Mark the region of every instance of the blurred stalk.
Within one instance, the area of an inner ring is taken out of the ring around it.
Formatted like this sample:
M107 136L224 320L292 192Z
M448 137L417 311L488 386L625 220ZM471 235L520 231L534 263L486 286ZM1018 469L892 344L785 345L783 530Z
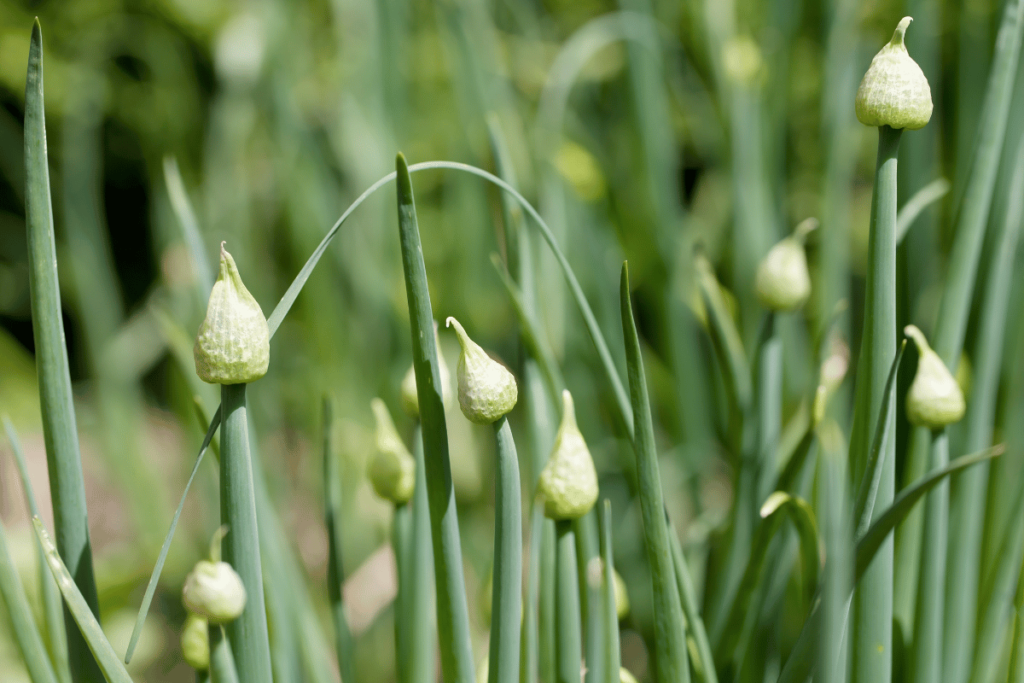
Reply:
M221 432L220 487L221 523L229 527L229 532L222 540L222 557L240 575L248 597L246 608L238 619L226 625L227 638L233 643L239 679L249 683L272 683L271 663L264 597L264 591L253 479L253 467L250 454L245 384L221 385L221 400L223 419Z
M45 123L41 29L37 19L31 35L25 96L25 141L26 216L32 319L44 436L54 517L56 544L68 570L93 615L99 616L97 591L94 577L81 461L62 316L51 202ZM65 624L70 668L74 682L100 683L102 675L78 627L65 606Z
M210 653L210 683L239 683L239 678L237 673L231 648L223 627L219 625L208 625L208 634Z
M434 590L430 519L422 433L418 425L413 436L413 455L416 461L416 480L413 498L411 502L412 518L409 554L411 577L407 582L409 589L404 613L410 621L408 643L409 648L407 664L411 683L433 683L436 678L434 623L432 619Z
M343 683L355 683L353 660L353 648L352 637L346 617L343 596L344 573L342 549L341 523L343 518L341 499L341 480L337 472L337 461L333 444L333 401L326 395L322 401L323 494L328 547L327 590L335 637L335 648Z
M1010 659L1010 665L1007 683L1024 683L1024 566L1022 566L1021 571L1018 577L1017 586L1014 602L1014 613L1012 629L1012 643Z
M579 577L581 615L584 631L585 683L593 683L602 679L604 674L603 662L599 654L603 640L603 614L599 608L601 594L599 585L594 585L590 579L590 567L592 562L600 560L600 544L597 517L598 511L596 506L583 517L574 521L577 553L577 569Z
M409 617L409 602L411 598L411 581L415 568L411 557L412 531L412 506L407 504L395 504L393 508L391 538L392 550L395 558L397 586L393 612L395 647L395 660L396 678L399 683L410 683L412 670L409 663L410 649L410 633L411 621Z
M602 565L601 602L603 637L600 650L588 656L595 660L602 659L603 677L594 679L599 683L620 683L619 672L621 665L620 643L617 608L615 589L612 534L611 503L605 498L599 507L600 547Z
M823 513L822 525L825 547L825 562L820 604L818 610L821 614L817 669L819 674L814 677L822 683L846 683L848 672L847 647L844 642L850 605L853 530L848 513L850 497L848 491L842 431L834 421L828 421L820 426L821 457L819 473L821 485L825 494L821 498ZM808 616L808 624L813 623L814 614Z
M538 679L544 683L557 682L558 672L557 641L558 626L557 611L557 535L554 521L544 518L542 522L541 548L539 573L540 577L538 617L539 626L538 631L539 652L538 661L539 674ZM535 505L543 512L543 505Z
M557 554L556 569L556 633L555 637L556 669L554 681L558 683L581 683L582 646L579 584L577 570L575 535L572 520L560 520L555 522Z
M896 353L895 261L896 257L895 233L897 190L897 155L902 131L881 125L878 130L878 146L869 239L863 337L856 386L856 410L850 450L855 454L866 453L877 419L893 424L893 410L880 414L888 372ZM890 535L885 541L856 590L851 637L853 660L853 683L888 683L891 677L892 653L893 540ZM881 455L882 469L872 519L876 519L893 501L895 473L895 439L889 438L884 446ZM851 466L857 478L866 468L866 462L854 462ZM891 433L891 426L884 429Z

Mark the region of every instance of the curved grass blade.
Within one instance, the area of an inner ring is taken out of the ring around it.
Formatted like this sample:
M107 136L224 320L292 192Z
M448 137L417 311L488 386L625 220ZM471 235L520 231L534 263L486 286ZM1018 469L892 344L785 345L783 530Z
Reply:
M68 665L65 627L61 599L57 588L49 569L42 548L37 544L39 566L40 588L42 595L46 625L46 634L47 648L59 680L63 683L70 681L70 671ZM23 450L14 427L5 414L3 420L4 428L15 458L31 517L40 516L39 510L29 476Z
M697 279L707 316L709 332L727 378L727 387L733 407L740 415L745 414L752 401L753 392L750 370L743 347L741 336L730 314L722 297L720 286L710 263L702 253L698 253L695 260L697 272Z
M646 381L642 362L640 345L631 306L628 273L628 263L623 263L620 281L620 300L627 369L636 430L633 444L637 462L637 472L646 549L650 566L655 616L655 658L659 679L664 682L685 683L690 679L685 628L664 512L664 496L662 490Z
M669 524L669 535L677 584L685 617L693 636L700 661L698 666L694 661L694 668L706 683L718 683L717 673L710 643L700 611L694 586L678 537L666 513L666 519Z
M490 636L488 683L518 683L520 660L520 623L522 615L522 519L519 466L515 444L506 418L502 417L494 424L497 444L497 465L496 486L491 635Z
M84 597L68 571L47 531L38 517L34 517L33 521L37 537L44 550L52 574L64 598L65 605L77 624L92 654L94 664L109 683L132 683L129 675L108 641Z
M421 417L434 555L438 624L443 678L454 683L473 683L474 671L457 514L448 453L447 431L441 394L441 386L433 328L433 317L409 171L404 157L400 153L396 159L398 214L402 257L411 322L413 361Z
M51 203L46 139L43 85L43 52L40 23L36 19L31 36L25 94L24 139L25 143L26 215L32 319L41 406L57 546L69 562L68 569L82 592L84 601L95 616L99 614L81 462L62 315ZM65 620L70 667L75 681L100 681L100 674L81 634L73 622Z
M613 551L612 553L611 502L605 498L599 507L600 551L602 560L603 576L601 587L601 603L603 630L602 655L604 666L604 679L598 683L619 683L619 671L621 664L620 642L615 593Z
M344 575L340 527L342 518L340 494L341 482L336 470L336 459L333 446L333 404L329 396L324 396L322 403L323 487L325 514L325 523L328 540L328 557L327 584L331 615L334 627L336 654L344 683L355 683L353 663L353 650L352 637L345 614L342 589Z
M195 267L199 291L205 293L212 289L214 271L210 265L197 220L182 179L176 158L172 154L163 158L163 168L166 187L172 209L178 220Z
M915 193L897 212L896 227L896 241L897 245L901 244L904 238L916 220L929 206L943 197L949 192L951 186L948 180L940 177L927 184Z
M3 600L12 628L14 637L33 683L59 683L34 617L13 559L8 551L5 528L0 522L0 596Z
M866 468L858 492L854 510L854 517L857 521L856 536L860 537L865 533L871 522L884 466L883 449L895 428L894 409L895 387L898 371L907 343L905 338L901 343L891 364L875 423L876 427L866 461Z
M1005 451L1005 447L1001 444L976 454L963 456L954 460L940 470L931 473L914 484L903 489L895 499L890 507L883 512L863 535L858 538L856 545L854 583L858 582L886 538L906 516L917 502L928 492L950 475L973 465L999 456Z

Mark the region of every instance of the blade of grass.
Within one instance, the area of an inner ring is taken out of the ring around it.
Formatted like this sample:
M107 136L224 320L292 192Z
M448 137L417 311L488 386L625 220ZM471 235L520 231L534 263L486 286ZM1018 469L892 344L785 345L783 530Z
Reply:
M60 556L56 547L39 518L35 517L33 521L37 537L44 550L50 570L63 596L68 612L75 621L91 653L90 657L94 664L109 683L131 683L131 678L105 636L100 625Z
M344 578L341 531L342 509L340 497L341 480L337 472L336 458L333 445L333 401L326 395L322 400L323 432L323 489L328 548L327 587L335 638L335 648L343 683L355 683L353 663L353 647L351 634L345 614L342 589Z
M852 471L855 477L866 471L865 447L875 430L875 419L893 420L893 411L881 413L886 375L896 353L896 304L895 300L896 252L895 234L897 191L897 154L902 131L883 125L878 130L878 149L870 224L863 335L855 391L855 412L850 451L853 455ZM891 660L893 543L890 537L875 559L872 573L857 587L851 637L853 660L852 683L888 683L891 679ZM880 456L882 465L876 497L876 508L888 506L893 499L895 484L895 441L889 440Z
M658 680L665 682L688 682L690 677L685 629L664 512L664 496L662 490L650 408L640 346L631 306L628 273L628 265L624 262L621 274L620 289L621 312L630 391L636 429L633 444L637 462L638 480L646 550L650 566L655 616L655 661Z
M42 547L37 544L39 583L42 596L46 626L45 633L48 652L59 680L63 683L70 681L70 675L62 604L57 587L49 570ZM17 434L7 415L3 415L4 428L16 462L31 517L40 517L39 510L29 476L24 454Z
M710 643L700 611L692 578L678 537L666 513L666 519L669 525L669 537L673 559L673 563L684 615L693 636L700 662L699 668L695 664L694 668L706 683L718 683L718 677Z
M951 186L948 180L940 177L927 184L915 193L897 212L896 225L896 241L897 245L901 244L914 223L929 206L941 199L949 192Z
M603 641L600 655L603 659L604 677L599 683L619 683L619 670L621 666L620 639L615 595L614 568L612 546L611 502L605 498L600 506L599 522L600 532L600 549L602 561L601 608L603 615Z
M36 623L26 594L13 559L9 553L4 525L0 522L0 596L3 600L12 627L14 638L33 683L58 683L57 677Z
M57 546L92 613L98 617L99 609L93 566L80 453L62 316L49 181L43 86L43 51L40 25L36 19L31 36L25 94L25 137L26 215L32 318L41 406ZM69 665L74 681L100 682L100 673L77 626L65 615Z
M169 155L163 158L163 169L166 187L171 206L177 218L194 264L198 283L196 288L201 292L208 292L212 289L215 271L211 268L196 217L182 179L176 157Z
M489 683L518 683L520 660L520 621L522 617L522 518L519 467L515 444L506 418L502 417L495 424L497 447L497 462L495 513L493 597L489 658Z
M556 569L555 650L556 670L554 680L558 683L581 683L582 644L579 582L577 566L575 534L572 521L566 520L555 521L556 543Z
M404 157L400 153L396 160L398 211L402 256L411 323L414 367L422 426L434 556L438 627L444 680L454 683L474 683L474 670L458 523L448 450L447 430L441 394L441 385L433 329L433 317L409 171Z
M239 678L236 670L233 653L223 627L219 625L208 625L208 632L210 655L210 675L211 683L239 683Z

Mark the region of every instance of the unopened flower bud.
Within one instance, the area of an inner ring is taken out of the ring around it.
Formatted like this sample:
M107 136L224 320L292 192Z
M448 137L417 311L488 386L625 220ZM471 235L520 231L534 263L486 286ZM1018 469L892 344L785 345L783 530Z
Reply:
M890 42L876 54L858 89L855 103L857 119L863 124L876 127L886 125L896 129L917 130L927 124L930 119L933 107L930 88L927 79L919 66L910 56L904 44L905 32L911 21L912 17L904 17L899 23Z
M219 276L211 292L206 316L200 328L194 348L194 357L197 375L205 382L220 384L241 384L253 382L266 374L269 363L269 326L260 307L243 283L233 258L225 249L222 242Z
M369 477L372 485L377 494L397 505L403 505L412 498L415 485L415 462L398 433L386 406L381 399L375 398L371 403L376 422L376 451L370 462Z
M406 413L412 417L419 417L419 404L415 372L415 368L411 364L402 381L400 391L402 406ZM442 401L447 405L450 399L451 389L450 372L443 355L437 336L437 325L435 321L434 325L435 333L435 346L437 353L439 376L439 380L441 384Z
M545 515L553 520L571 520L580 518L590 511L598 498L598 481L592 457L576 422L571 394L566 389L563 393L563 416L549 460L539 477L538 492L544 497Z
M198 562L187 578L183 589L183 601L186 608L191 612L206 618L210 623L215 625L228 623L240 616L245 606L247 597L245 588L240 577L228 563L220 561L214 562L203 560Z
M911 424L937 430L960 420L965 412L965 400L960 387L940 357L932 350L923 334L916 326L908 325L905 329L906 335L912 338L920 354L916 373L906 398L906 415Z
M772 247L759 266L755 278L755 288L757 296L762 305L773 311L792 311L803 305L811 293L811 281L804 246L806 235L817 227L817 220L812 218L801 222L790 237L785 238Z
M181 647L183 658L189 666L198 671L204 671L208 669L210 656L208 633L208 623L205 618L196 614L189 613L182 631L181 640Z
M461 324L450 316L445 325L454 327L462 349L457 369L458 397L462 412L471 422L482 424L493 423L512 410L517 401L517 386L513 375L501 364L491 359L483 349L469 338Z

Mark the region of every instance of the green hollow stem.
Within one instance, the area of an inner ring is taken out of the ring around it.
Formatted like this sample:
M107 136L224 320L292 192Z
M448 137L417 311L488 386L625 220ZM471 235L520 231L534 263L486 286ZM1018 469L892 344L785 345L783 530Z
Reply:
M413 439L413 454L416 461L416 480L413 498L410 505L412 512L411 537L409 545L409 556L412 573L406 580L409 586L408 599L405 605L405 615L409 622L409 633L407 666L411 683L433 683L435 679L433 607L434 586L430 518L421 428L417 426Z
M942 649L946 568L947 536L949 520L949 481L945 480L928 494L925 504L925 517L920 562L919 581L911 659L912 682L927 683L943 680L942 668L943 660L938 654ZM930 471L938 471L948 466L948 432L944 429L933 433L930 457ZM962 586L961 590L973 590L974 586Z
M209 671L211 683L239 683L239 677L229 641L221 625L208 625L208 632L210 655L210 667Z
M826 551L826 561L823 571L821 602L818 608L820 615L820 628L818 632L817 664L822 683L845 683L847 676L844 641L850 604L851 574L853 531L847 508L849 497L846 480L845 453L841 445L843 441L836 425L830 422L833 429L822 429L824 433L838 438L822 438L821 450L820 480L826 495L822 497L822 526Z
M271 660L267 625L253 479L253 466L250 455L245 384L221 385L221 401L223 420L221 433L220 486L221 523L228 526L228 532L222 541L222 559L233 567L240 577L247 593L246 607L240 617L226 626L226 635L232 641L239 679L248 683L271 683Z
M556 547L556 569L555 648L556 671L554 679L556 683L581 683L582 646L580 600L577 566L575 534L572 520L560 520L555 523Z
M506 416L494 423L497 445L497 465L495 529L494 538L494 565L488 683L518 683L520 662L520 622L522 610L522 543L520 479L517 451Z
M539 599L538 612L538 655L539 681L555 681L557 674L557 645L556 641L557 625L557 537L555 522L544 517L541 526Z
M870 225L864 325L855 402L856 407L850 452L863 455L874 431L874 419L894 420L891 410L880 414L888 372L895 355L897 338L895 293L896 277L897 154L902 131L883 125L880 130ZM893 541L891 535L886 538L856 590L851 635L853 662L852 683L890 683L892 669ZM888 439L880 456L883 464L873 518L892 503L895 485L895 439ZM853 462L853 470L857 478L865 470L866 462Z
M400 153L396 160L398 213L401 249L411 324L413 361L421 419L434 560L438 628L443 678L450 683L474 683L474 670L458 521L448 448L447 428L445 420L430 298L409 170L404 157Z
M665 516L664 495L662 489L646 380L638 336L630 299L628 264L623 263L620 280L620 301L627 370L635 431L633 446L636 458L639 492L646 550L650 566L655 617L655 657L658 680L664 683L688 683L690 678L685 628Z
M593 658L601 657L603 661L603 678L597 683L619 683L619 671L621 664L620 639L615 594L614 567L612 541L611 503L606 499L601 503L599 511L600 550L603 570L601 587L602 643L600 654L594 653Z
M65 564L93 614L99 619L98 597L94 575L83 477L62 313L50 192L43 87L43 50L40 24L36 19L31 35L26 83L24 131L26 196L25 205L32 319L44 436L52 502L56 545ZM99 683L103 677L76 623L65 607L64 617L70 670L74 682Z
M410 653L411 623L409 612L412 588L411 583L415 569L411 556L413 513L411 504L394 505L393 512L391 541L396 564L397 582L397 590L394 602L394 621L396 657L395 662L397 680L401 683L411 683L411 670L409 660Z
M337 460L334 454L333 437L333 401L326 396L323 400L323 474L325 523L328 539L328 553L327 584L331 615L334 628L335 646L343 683L354 683L352 637L345 614L342 588L344 580L341 529L342 512L341 481L337 471Z
M593 683L602 679L604 674L604 662L597 654L600 650L603 637L602 614L599 607L600 601L600 587L590 581L590 563L600 558L600 543L596 509L593 509L575 522L577 553L577 570L579 578L585 666L584 683Z

